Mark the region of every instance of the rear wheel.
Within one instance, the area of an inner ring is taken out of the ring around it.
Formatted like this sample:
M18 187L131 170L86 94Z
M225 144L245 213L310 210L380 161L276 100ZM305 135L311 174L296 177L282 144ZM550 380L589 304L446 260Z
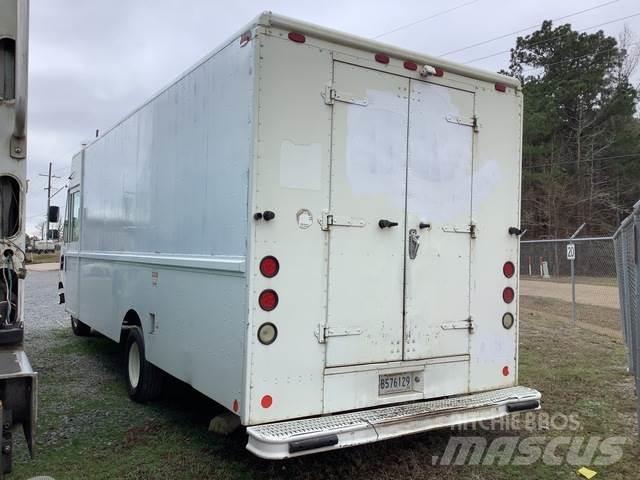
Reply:
M125 346L126 350L126 377L129 396L135 401L143 403L155 399L161 394L164 381L164 372L146 360L145 354L144 341L142 331L138 326L129 331Z
M73 317L71 317L71 325L73 333L77 336L89 336L91 332L91 327L88 325Z

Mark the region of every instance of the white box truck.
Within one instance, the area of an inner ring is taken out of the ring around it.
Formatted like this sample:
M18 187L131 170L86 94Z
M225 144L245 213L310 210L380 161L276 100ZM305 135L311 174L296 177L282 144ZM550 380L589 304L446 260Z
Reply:
M262 458L277 459L350 446L540 407L540 393L518 385L518 274L522 93L516 80L265 12L230 40L76 155L72 163L63 264L67 307L75 333L85 335L91 328L126 346L128 391L135 400L147 401L159 394L163 376L169 373L223 405L247 427L249 450Z

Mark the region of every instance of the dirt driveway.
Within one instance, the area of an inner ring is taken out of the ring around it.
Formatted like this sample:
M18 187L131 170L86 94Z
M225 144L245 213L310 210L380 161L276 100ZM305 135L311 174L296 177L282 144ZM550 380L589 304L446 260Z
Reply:
M591 285L578 283L576 286L576 301L580 304L598 306L619 309L619 296L617 287L598 285ZM563 283L535 280L537 281L520 280L520 295L551 298L571 302L572 296L570 283Z

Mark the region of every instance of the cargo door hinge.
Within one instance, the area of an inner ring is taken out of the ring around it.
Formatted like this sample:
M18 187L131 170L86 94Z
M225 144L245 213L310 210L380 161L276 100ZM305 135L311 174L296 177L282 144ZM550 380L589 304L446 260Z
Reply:
M473 320L471 316L466 319L461 321L448 323L441 325L442 330L467 330L472 333L475 329L475 325Z
M467 126L472 127L473 131L477 133L479 129L478 117L474 115L473 117L464 117L453 115L447 115L445 118L447 122L463 126Z
M348 103L363 106L368 106L368 98L359 98L350 93L337 91L336 89L328 85L323 88L324 89L321 94L323 96L325 104L329 105L333 105L336 101Z
M358 227L363 227L367 224L364 219L351 217L341 216L337 216L327 211L323 211L321 216L318 220L321 226L322 230L328 231L331 226Z
M476 238L477 234L477 225L474 223L467 225L446 225L442 226L442 231L448 233L469 233L472 238Z
M331 337L342 336L350 336L359 335L363 332L362 328L356 327L342 328L338 328L321 325L319 324L317 329L314 333L319 343L326 343L327 338Z

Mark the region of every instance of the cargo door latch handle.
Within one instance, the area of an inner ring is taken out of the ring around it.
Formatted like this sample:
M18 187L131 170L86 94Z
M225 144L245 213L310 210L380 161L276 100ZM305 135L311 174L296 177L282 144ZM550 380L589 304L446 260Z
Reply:
M410 259L415 259L417 255L418 250L420 243L419 244L420 235L418 235L416 229L411 229L409 232L409 243L408 247L409 255Z
M381 229L393 227L398 226L398 222L394 222L384 219L380 219L382 220L379 220L378 224Z

